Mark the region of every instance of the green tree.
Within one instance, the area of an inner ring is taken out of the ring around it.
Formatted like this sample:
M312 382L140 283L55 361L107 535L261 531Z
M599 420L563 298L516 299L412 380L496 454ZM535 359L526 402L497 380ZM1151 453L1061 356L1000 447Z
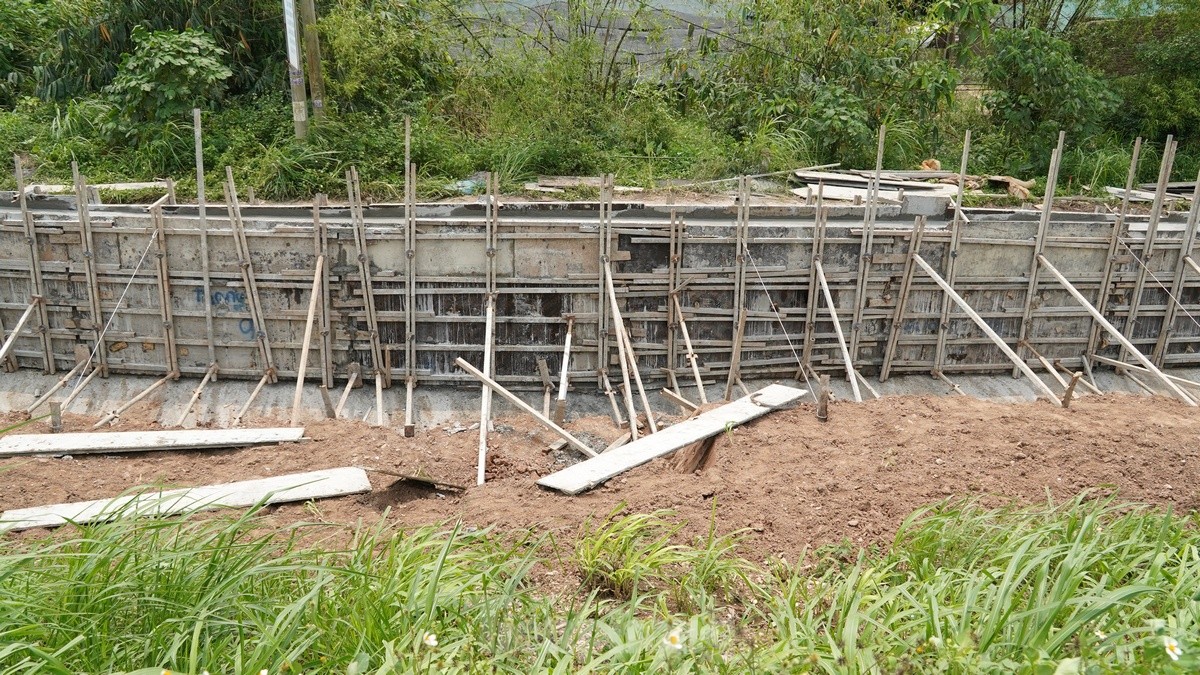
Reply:
M133 38L138 46L123 58L115 78L105 89L116 105L123 122L133 124L182 118L192 107L202 106L221 97L232 72L222 61L227 52L217 46L211 37L204 32L191 30L181 32L161 31L151 32L140 26L133 29Z

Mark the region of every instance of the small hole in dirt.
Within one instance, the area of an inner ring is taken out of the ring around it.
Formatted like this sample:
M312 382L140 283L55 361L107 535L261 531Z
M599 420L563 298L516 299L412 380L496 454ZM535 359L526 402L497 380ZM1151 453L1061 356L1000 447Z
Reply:
M380 492L374 492L369 495L367 502L374 508L380 511L393 506L423 499L434 499L439 492L433 485L404 479L400 479L393 482L384 490Z

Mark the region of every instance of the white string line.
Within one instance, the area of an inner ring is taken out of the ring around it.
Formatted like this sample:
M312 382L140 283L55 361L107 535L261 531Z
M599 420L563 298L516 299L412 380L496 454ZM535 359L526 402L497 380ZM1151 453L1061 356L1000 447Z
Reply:
M748 243L743 242L743 249L753 268L763 290L774 313L787 342L788 346L797 362L799 370L804 379L806 385L815 398L815 390L812 386L804 367L803 363L795 348L790 335L787 330L778 307L772 298L767 288L755 261L753 257L749 252Z
M1130 247L1124 241L1118 240L1129 252L1132 258L1141 266L1172 300L1197 327L1200 327L1200 322L1188 311L1186 307L1158 278L1144 263ZM1171 327L1163 325L1162 330L1167 330ZM1181 264L1184 264L1181 259Z
M75 390L79 387L98 351L104 343L104 337L120 309L132 284L143 265L146 258L157 237L159 230L155 229L132 274L129 279L105 325L96 338L96 343L83 368L79 373L71 394L75 395ZM87 254L92 253L88 250Z

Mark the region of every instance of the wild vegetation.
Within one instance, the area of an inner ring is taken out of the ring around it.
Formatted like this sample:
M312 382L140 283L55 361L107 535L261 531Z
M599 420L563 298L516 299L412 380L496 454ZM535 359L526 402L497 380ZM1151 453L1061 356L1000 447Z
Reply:
M909 517L886 552L835 546L791 559L753 561L740 557L738 532L680 543L677 524L668 512L610 518L589 524L576 544L445 525L397 533L384 524L359 528L348 538L342 527L313 525L272 532L255 513L226 519L134 521L83 527L63 537L0 542L0 674L104 672L179 673L604 672L873 672L1016 673L1185 672L1199 665L1200 565L1193 518L1082 497L1066 504L990 511L968 503L944 503Z
M861 167L873 165L878 127L887 125L885 165L910 169L929 157L955 167L964 131L974 134L971 171L1033 177L1045 171L1057 131L1069 133L1062 189L1075 191L1123 182L1135 135L1149 140L1140 177L1154 178L1156 154L1169 133L1181 141L1175 179L1191 179L1200 167L1200 2L1173 0L1144 7L1140 0L1036 1L999 5L987 0L881 0L837 1L733 0L706 6L712 24L636 0L575 0L533 8L513 3L395 0L322 0L317 6L329 113L303 142L292 137L279 3L267 0L87 0L8 0L0 6L0 149L21 155L30 179L61 183L74 159L93 182L174 176L188 192L192 160L191 106L205 108L205 157L211 167L233 166L240 182L268 199L306 198L319 191L338 195L346 166L359 165L366 194L383 199L401 194L404 118L411 115L423 194L434 197L478 170L496 171L510 189L534 174L617 174L622 183L645 184L669 177L709 178L835 162ZM14 183L7 170L0 173L0 188Z

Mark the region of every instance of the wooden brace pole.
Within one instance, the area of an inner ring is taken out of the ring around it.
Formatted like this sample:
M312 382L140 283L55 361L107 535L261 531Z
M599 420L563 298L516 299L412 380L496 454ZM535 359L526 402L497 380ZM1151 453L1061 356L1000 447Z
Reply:
M1018 370L1026 376L1043 393L1056 403L1062 403L1057 395L1004 341L964 299L918 254L914 260L954 301L1001 350L1014 364Z
M820 260L816 260L814 263L818 280L829 312L831 317L838 340L848 378L850 382L855 402L862 402L862 399L850 354L833 301L831 292Z
M141 401L155 391L173 379L173 374L169 374L161 378L149 386L136 396L125 403L115 410L107 414L99 421L93 425L92 429L99 429L111 421L119 421L120 415Z
M321 284L323 276L324 256L317 256L310 299L306 320L305 330L300 351L300 355L290 419L290 426L298 426L304 384L307 368L316 311L321 294Z
M212 363L207 370L205 375L199 384L195 389L188 403L182 411L174 426L177 427L182 427L187 417L192 411L196 403L199 399L205 387L209 381L217 376L218 371L218 367L216 363Z
M496 393L524 412L530 415L537 421L564 440L570 445L590 457L597 456L595 452L585 444L541 414L518 397L510 392L460 357L454 361L457 366L487 386Z
M1194 407L1198 404L1187 394L1180 389L1168 378L1100 313L1074 285L1069 282L1044 256L1038 256L1039 263L1045 267L1085 310L1115 339L1145 368L1151 372L1163 382L1172 393L1190 406Z

